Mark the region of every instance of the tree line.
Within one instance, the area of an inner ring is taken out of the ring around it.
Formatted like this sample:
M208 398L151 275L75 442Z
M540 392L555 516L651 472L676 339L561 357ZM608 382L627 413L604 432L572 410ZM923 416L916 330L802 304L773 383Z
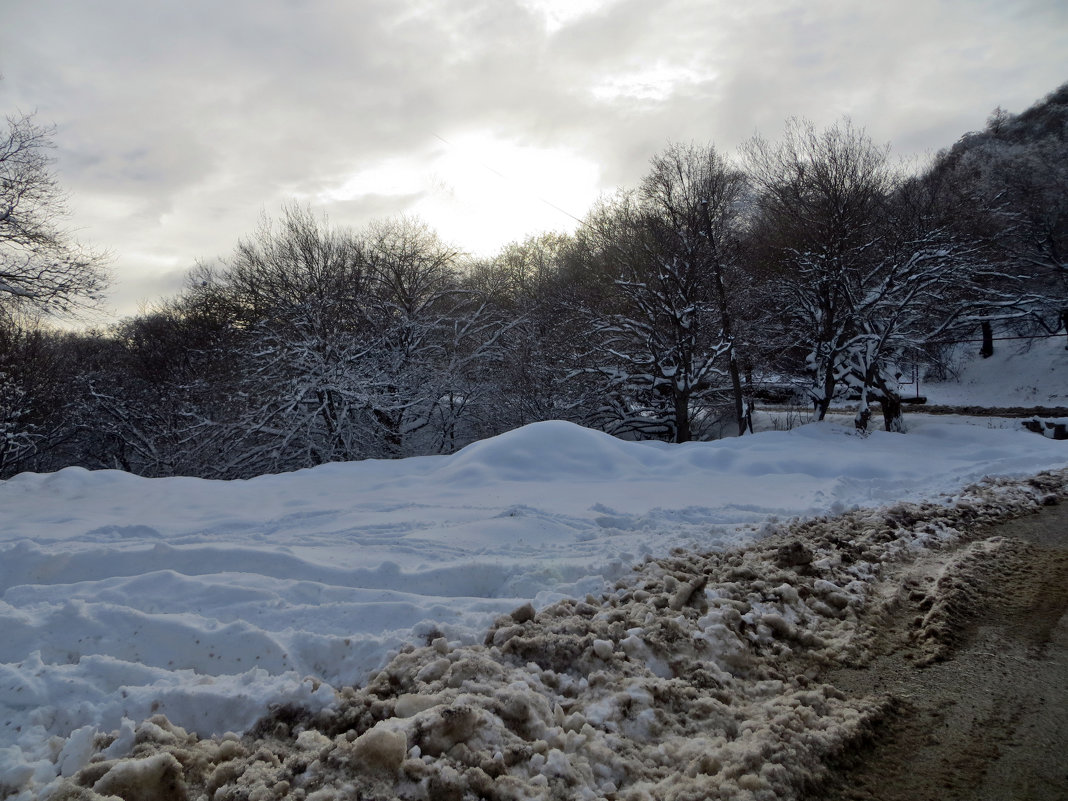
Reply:
M351 230L294 204L241 240L229 256L191 270L185 291L103 331L62 332L41 323L51 314L94 302L106 284L105 258L80 248L62 228L62 196L48 168L50 133L27 118L9 120L7 141L0 141L0 476L72 466L125 469L139 474L238 478L337 461L451 452L471 442L538 420L567 419L626 438L682 442L750 432L755 402L792 393L822 419L836 400L854 404L857 428L867 429L876 404L888 431L905 431L902 381L910 364L937 364L947 341L982 336L982 354L991 354L995 326L1029 336L1054 333L1068 324L1068 84L1019 116L996 110L983 131L967 134L921 170L906 170L848 119L824 129L793 119L777 141L754 137L729 157L708 144L672 144L654 157L641 183L601 200L573 234L544 234L506 246L494 258L470 259L419 220L399 217Z

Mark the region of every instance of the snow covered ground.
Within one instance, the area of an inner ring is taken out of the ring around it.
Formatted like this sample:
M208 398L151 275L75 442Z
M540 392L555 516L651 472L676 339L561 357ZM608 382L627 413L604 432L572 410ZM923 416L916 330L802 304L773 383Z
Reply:
M995 353L987 359L976 358L977 343L960 346L958 353L958 375L956 380L937 382L921 382L920 394L926 396L929 404L993 407L1029 407L1033 406L1060 407L1068 406L1068 351L1065 337L1062 333L1053 337L1036 340L1000 340L995 343ZM905 395L910 395L908 386Z
M538 610L561 598L600 593L647 556L664 556L676 548L710 550L754 541L777 520L909 500L944 498L985 476L1021 476L1068 464L1066 445L1024 432L912 419L910 434L857 436L846 426L828 423L710 443L628 443L563 422L539 423L468 447L454 456L339 464L245 481L215 482L189 478L145 479L113 471L64 470L51 475L23 474L0 484L0 793L32 798L59 774L69 775L86 764L95 730L134 732L131 723L157 713L201 736L249 727L271 703L295 701L313 710L335 703L335 688L362 683L407 642L480 643L491 621L531 600Z

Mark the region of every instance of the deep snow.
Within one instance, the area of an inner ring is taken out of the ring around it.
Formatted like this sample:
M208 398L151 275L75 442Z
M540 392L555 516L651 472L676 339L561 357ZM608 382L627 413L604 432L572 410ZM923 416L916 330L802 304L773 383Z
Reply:
M245 481L215 482L189 478L145 479L114 471L64 470L51 475L23 474L0 485L0 786L32 796L60 773L71 774L85 763L95 729L133 732L131 723L157 713L201 736L246 728L273 702L298 702L313 710L335 703L335 688L362 683L405 643L437 640L453 646L480 641L492 620L530 600L538 610L561 598L602 592L638 562L680 548L708 551L753 541L776 520L949 495L986 475L1021 476L1068 464L1065 444L1022 432L913 419L908 436L876 432L865 438L831 423L708 443L629 443L563 422L538 423L468 447L454 456L339 464Z

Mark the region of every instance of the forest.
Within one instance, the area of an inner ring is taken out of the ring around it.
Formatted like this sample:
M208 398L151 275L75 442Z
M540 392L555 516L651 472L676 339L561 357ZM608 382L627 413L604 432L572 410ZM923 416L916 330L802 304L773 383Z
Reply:
M903 383L912 369L939 371L947 346L967 341L989 356L998 331L1011 336L1061 336L1068 324L1068 90L1068 83L1019 115L995 109L983 130L966 134L919 169L908 169L849 119L820 130L805 120L790 120L777 140L754 137L730 155L709 144L673 143L652 158L642 181L602 199L572 234L548 233L506 246L492 258L470 258L414 217L382 220L358 229L334 225L308 207L291 204L238 240L232 252L191 268L184 291L104 330L62 330L49 321L99 302L106 288L106 258L77 246L63 228L64 200L50 167L51 132L29 117L11 118L0 138L0 477L66 467L115 468L146 476L241 478L340 461L452 452L472 442L537 421L568 420L624 438L682 442L746 434L755 403L792 401L822 420L834 402L850 403L859 429L905 430Z

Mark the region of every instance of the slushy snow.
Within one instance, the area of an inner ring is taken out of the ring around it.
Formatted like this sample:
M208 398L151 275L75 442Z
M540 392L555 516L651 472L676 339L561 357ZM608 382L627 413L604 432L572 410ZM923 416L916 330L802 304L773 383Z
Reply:
M186 478L146 479L115 471L63 470L53 474L21 474L0 485L0 792L29 799L87 764L96 732L118 732L109 756L128 754L136 723L157 714L192 737L246 730L273 704L297 704L312 712L332 709L342 687L363 685L406 645L438 643L443 652L480 642L503 613L525 616L563 599L605 593L637 563L681 549L706 553L757 541L783 519L824 515L900 501L947 500L962 487L988 476L1023 476L1068 465L1065 444L1020 431L910 419L910 433L857 436L849 428L828 423L708 443L631 443L563 422L538 423L470 446L455 455L327 465L294 473L227 482ZM101 793L148 774L163 782L174 765L163 755L133 762L102 778ZM355 740L355 751L388 761L401 760L397 735L386 727ZM666 671L637 629L618 641L624 652L658 674ZM760 624L787 631L793 623L769 609ZM673 589L670 605L686 606L697 587ZM615 645L604 638L591 646L601 659ZM184 736L157 725L156 741ZM714 648L716 620L701 625ZM432 660L419 681L436 682ZM428 707L409 697L413 717Z

